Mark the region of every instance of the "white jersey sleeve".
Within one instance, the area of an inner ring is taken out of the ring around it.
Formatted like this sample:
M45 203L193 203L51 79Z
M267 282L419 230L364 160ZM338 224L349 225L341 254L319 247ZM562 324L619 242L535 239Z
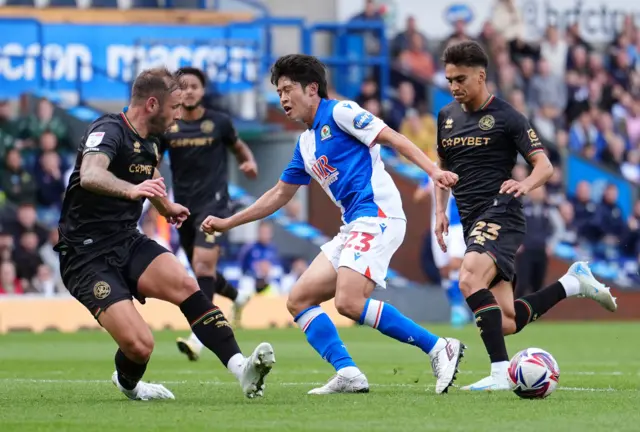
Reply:
M356 103L352 101L344 101L336 104L333 110L333 118L340 129L354 137L367 146L372 147L376 142L377 137L387 126L384 121L365 110Z

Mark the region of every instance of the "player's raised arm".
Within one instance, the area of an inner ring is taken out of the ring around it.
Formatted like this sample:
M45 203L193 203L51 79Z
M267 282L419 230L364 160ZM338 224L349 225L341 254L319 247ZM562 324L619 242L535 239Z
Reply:
M284 171L279 182L250 206L227 219L222 219L211 216L207 217L201 227L203 231L208 233L223 232L238 226L264 218L270 215L288 203L293 197L301 185L308 185L311 178L304 168L304 163L298 142L296 146L292 159L287 167Z
M83 157L80 172L80 186L85 189L98 194L133 200L167 195L163 179L149 180L137 185L121 180L108 170L111 160L116 154L119 143L122 139L121 131L110 129L105 131L94 131L87 137L82 149Z
M403 135L390 128L379 118L368 112L352 101L345 101L336 105L333 112L333 116L336 123L342 130L357 138L360 142L371 147L379 143L387 145L393 148L428 174L439 187L451 187L457 182L456 174L441 171L432 160L413 143Z
M525 117L518 113L513 122L513 130L509 131L511 134L519 152L533 168L532 172L526 179L521 182L513 180L509 180L503 183L500 193L513 193L516 197L527 194L531 190L536 188L546 183L553 174L553 166L545 153L541 142L536 133Z

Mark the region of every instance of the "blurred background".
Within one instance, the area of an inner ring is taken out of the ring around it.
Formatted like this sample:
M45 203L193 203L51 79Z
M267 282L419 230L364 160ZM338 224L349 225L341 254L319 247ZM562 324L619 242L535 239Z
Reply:
M529 225L544 228L530 230L518 257L520 280L518 292L534 291L563 274L574 259L588 259L596 275L614 288L621 307L615 316L578 301L566 301L544 319L640 319L639 263L640 257L640 204L637 200L640 173L640 3L624 0L477 0L469 1L393 0L297 0L0 0L0 154L4 161L0 175L0 333L25 326L58 327L63 320L72 328L95 325L90 315L70 298L60 279L57 254L52 251L61 203L79 141L87 125L104 112L121 110L127 103L132 80L141 69L161 64L173 69L189 64L204 69L210 81L206 104L231 114L239 132L255 154L261 173L256 181L245 180L231 158L231 194L237 209L249 204L275 183L288 162L302 127L285 119L269 77L269 67L280 54L303 53L319 56L329 67L332 98L354 100L414 141L428 155L435 160L436 112L451 101L440 58L448 44L473 38L483 44L490 57L489 89L527 116L545 144L556 171L548 185L525 199ZM336 233L340 225L339 212L315 183L267 221L235 229L224 242L224 254L220 266L227 279L242 290L256 292L251 313L243 313L242 326L290 325L283 298L324 242ZM388 290L374 293L419 321L448 321L449 310L430 249L430 202L413 202L413 194L425 175L386 148L383 159L402 193L409 224L405 242L392 261ZM139 229L176 247L177 234L152 212L145 212ZM527 176L528 168L521 159L512 176L517 179ZM23 307L31 316L27 319L14 312ZM162 325L185 327L178 321ZM145 313L156 314L153 303ZM171 185L167 164L162 167ZM268 247L270 254L253 253Z

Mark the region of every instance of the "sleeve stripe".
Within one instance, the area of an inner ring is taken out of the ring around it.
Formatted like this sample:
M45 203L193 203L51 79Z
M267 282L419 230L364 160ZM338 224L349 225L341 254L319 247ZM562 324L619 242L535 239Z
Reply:
M544 150L542 149L533 149L527 154L527 158L530 158L531 156L540 152L544 152Z
M381 129L368 146L370 148L374 146L377 142L377 140L380 135L388 126L385 124L383 128Z

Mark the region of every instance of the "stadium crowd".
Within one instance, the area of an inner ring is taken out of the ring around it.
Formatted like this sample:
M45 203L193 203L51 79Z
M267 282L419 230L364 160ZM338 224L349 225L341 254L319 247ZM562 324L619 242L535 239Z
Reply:
M508 101L528 118L544 143L555 166L555 173L551 181L542 191L543 210L550 220L543 248L550 254L560 245L572 247L581 257L609 260L627 257L640 262L640 204L636 203L630 216L626 220L617 202L618 190L614 184L609 184L603 192L594 190L586 179L578 185L575 195L565 196L563 161L570 152L595 162L612 173L620 175L633 184L640 185L640 33L631 16L626 17L622 28L608 46L596 46L584 41L577 23L564 30L549 26L540 40L534 43L525 40L523 18L512 0L496 0L489 21L485 22L479 35L468 34L464 21L455 22L450 35L443 41L431 41L417 28L415 17L407 17L406 27L390 40L393 67L402 77L395 80L395 97L385 107L381 104L375 72L362 85L357 101L374 113L381 115L389 125L409 137L432 158L436 159L436 118L429 105L430 96L434 89L446 90L448 86L440 59L444 50L449 44L464 40L476 39L483 45L490 57L488 80L490 91ZM352 20L384 20L383 11L374 0L367 0L364 11ZM522 159L513 174L515 178L526 176L527 168ZM375 50L380 44L370 42L365 45ZM526 204L530 206L537 204L532 196ZM367 34L365 38L375 38L374 34Z

